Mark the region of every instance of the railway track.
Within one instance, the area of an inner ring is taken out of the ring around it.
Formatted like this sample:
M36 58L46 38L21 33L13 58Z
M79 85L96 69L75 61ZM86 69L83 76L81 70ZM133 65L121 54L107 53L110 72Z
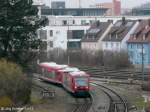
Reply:
M132 69L120 69L118 70L113 68L105 67L93 68L95 67L78 67L82 70L85 71L91 75L91 77L101 78L108 79L106 78L111 79L117 79L126 80L130 78L131 79L138 80L142 80L143 76L142 77L142 72L140 70ZM149 81L150 79L150 70L146 69L144 72L144 80Z
M102 90L108 97L110 99L110 103L109 110L108 112L128 112L128 110L127 101L123 99L125 98L123 98L116 92L109 88L95 82L92 82L93 85L98 86L98 88Z
M71 110L68 111L71 112L88 112L89 110L92 106L93 99L91 95L88 97L82 98L78 98L71 96L75 99L75 103L71 106L73 106ZM38 76L34 76L34 80L35 80L33 84L34 87L39 89L39 91L42 91L49 92L49 91L53 93L53 92L54 91L49 89L49 84L42 82L38 79Z
M92 98L90 97L88 98L75 98L76 105L75 103L74 105L74 109L73 107L72 112L88 112L89 110L92 106Z

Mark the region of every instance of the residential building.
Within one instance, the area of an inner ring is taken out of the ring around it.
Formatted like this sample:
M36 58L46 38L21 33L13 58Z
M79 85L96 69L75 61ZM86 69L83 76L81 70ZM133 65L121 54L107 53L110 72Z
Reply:
M81 48L81 37L83 37L86 33L90 27L94 22L98 20L101 22L106 22L110 20L113 20L113 24L114 23L122 18L121 16L114 17L110 16L97 16L99 17L91 16L47 16L47 17L49 21L47 25L43 28L38 30L43 30L45 31L38 32L38 37L42 39L45 44L44 46L43 44L43 50L45 47L45 50L50 50L56 48L60 48L65 50L68 48ZM150 17L140 16L128 16L125 18L133 20L142 19L147 19ZM51 37L50 34L50 30L51 32ZM67 43L69 43L68 45L67 47ZM83 33L84 31L84 35ZM79 35L81 36L78 36Z
M93 50L91 51L98 50L102 50L102 40L106 35L109 31L112 26L112 21L110 20L106 22L102 22L98 21L91 25L91 26L88 30L87 32L82 39L81 46L82 46L81 48L85 50Z
M127 50L127 46L126 42L130 37L130 36L134 31L138 25L140 23L134 20L127 20L124 18L122 18L122 20L117 21L113 26L106 36L104 38L102 41L103 41L102 44L103 50L114 51L115 51L119 52L123 50Z
M144 65L150 65L150 20L142 20L139 24L135 31L134 31L130 37L131 38L127 41L128 45L128 51L130 58L131 62L134 64L138 65L142 64L142 55L143 57L143 61Z

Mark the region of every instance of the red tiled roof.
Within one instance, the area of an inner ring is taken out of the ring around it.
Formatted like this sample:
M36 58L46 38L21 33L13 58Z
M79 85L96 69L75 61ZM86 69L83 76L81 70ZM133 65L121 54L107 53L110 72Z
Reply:
M128 33L136 22L135 20L125 20L125 22L124 24L122 20L118 20L120 21L117 21L113 27L111 29L108 34L104 37L103 41L108 41L119 42L123 40L124 38Z
M149 42L150 40L150 20L142 20L139 24L137 28L134 33L133 33L128 41L129 42Z

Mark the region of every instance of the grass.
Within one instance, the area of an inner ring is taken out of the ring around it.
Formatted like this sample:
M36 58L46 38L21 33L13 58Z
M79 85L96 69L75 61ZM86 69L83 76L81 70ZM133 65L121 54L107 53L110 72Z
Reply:
M148 108L150 108L150 101L146 103L145 102L145 107Z
M135 98L134 102L135 106L139 109L143 109L144 105L144 98L142 97L138 97L136 98Z
M31 104L34 105L42 104L47 102L47 100L42 98L40 98L36 96L31 96Z
M9 107L14 103L10 100L11 99L5 96L4 97L0 97L0 107Z

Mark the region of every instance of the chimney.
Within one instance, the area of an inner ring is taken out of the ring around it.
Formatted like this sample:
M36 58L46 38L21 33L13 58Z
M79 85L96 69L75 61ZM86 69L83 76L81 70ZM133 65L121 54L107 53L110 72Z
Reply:
M138 18L138 22L141 22L143 20L139 19Z
M109 34L109 38L111 41L111 36L113 35Z
M150 19L148 19L148 24L150 28Z
M143 38L141 39L145 40L146 36L147 35L143 34Z
M108 23L113 23L113 20L108 20Z
M96 21L96 26L99 27L100 25L100 21L98 21L100 20Z
M122 17L122 25L125 25L126 23L126 18L124 17Z
M118 34L116 32L116 39L118 39Z

